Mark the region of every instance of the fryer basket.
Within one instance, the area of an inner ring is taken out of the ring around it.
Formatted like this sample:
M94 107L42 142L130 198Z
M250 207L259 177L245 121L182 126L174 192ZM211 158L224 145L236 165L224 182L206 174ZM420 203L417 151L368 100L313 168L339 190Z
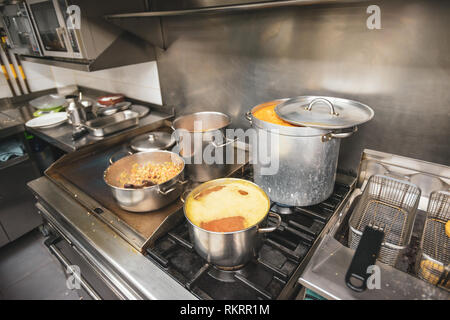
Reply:
M445 289L450 290L450 238L445 231L445 225L450 219L450 193L445 191L436 191L431 193L427 209L427 215L423 232L420 248L421 255L417 264L417 274L420 278Z
M384 237L379 255L378 260L391 266L395 266L398 257L409 244L411 237L417 209L421 193L420 189L415 185L409 182L381 175L373 175L369 179L361 197L349 221L350 230L349 237L349 247L354 250L357 248L365 227L369 226L384 232Z

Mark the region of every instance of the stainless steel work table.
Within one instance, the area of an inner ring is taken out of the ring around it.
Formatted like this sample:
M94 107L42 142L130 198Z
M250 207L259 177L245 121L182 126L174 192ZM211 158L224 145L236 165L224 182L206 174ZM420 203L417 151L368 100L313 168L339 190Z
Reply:
M5 137L19 133L24 131L24 127L22 122L15 119L11 117L6 114L2 114L0 111L0 139Z
M22 125L22 130L25 130L30 133L35 135L53 145L66 152L72 152L88 145L94 144L123 134L129 132L138 128L144 132L148 126L163 121L172 117L171 110L164 112L152 108L149 114L139 120L139 125L104 137L95 137L91 135L86 135L75 141L72 140L73 127L69 123L65 123L56 127L44 129L30 128L24 126L25 122L31 119L32 107L26 106L22 106L12 109L4 110L0 112L0 122L2 116L11 120L17 125Z

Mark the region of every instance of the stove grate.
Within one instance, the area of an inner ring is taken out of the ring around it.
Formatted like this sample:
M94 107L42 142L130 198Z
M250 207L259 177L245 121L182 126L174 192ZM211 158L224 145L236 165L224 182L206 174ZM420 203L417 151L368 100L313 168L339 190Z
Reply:
M320 204L308 207L291 207L292 214L282 215L282 225L275 231L267 235L257 257L242 268L236 271L227 271L221 270L209 264L196 253L190 240L187 222L182 222L174 227L165 235L158 239L152 247L147 250L147 256L190 291L201 299L277 299L295 274L300 264L329 219L350 190L349 186L336 183L333 195L328 199ZM245 178L250 177L246 169L243 173Z

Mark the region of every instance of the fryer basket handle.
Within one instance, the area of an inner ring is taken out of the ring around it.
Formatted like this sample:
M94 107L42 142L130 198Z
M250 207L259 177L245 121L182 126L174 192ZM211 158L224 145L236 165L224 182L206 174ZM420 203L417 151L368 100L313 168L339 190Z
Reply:
M366 226L360 240L345 277L346 285L351 289L357 292L362 292L366 290L367 286L367 281L370 275L367 272L369 266L375 265L378 255L380 251L384 235L383 231ZM360 283L355 284L352 280L356 280Z

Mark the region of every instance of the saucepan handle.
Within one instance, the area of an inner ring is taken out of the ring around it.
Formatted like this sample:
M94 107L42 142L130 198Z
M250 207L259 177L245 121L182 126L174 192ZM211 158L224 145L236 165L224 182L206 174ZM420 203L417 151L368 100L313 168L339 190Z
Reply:
M167 190L162 190L159 186L157 192L162 195L166 195L170 193L176 189L176 186L175 186L171 188L170 188ZM183 185L187 183L189 181L187 180L183 180L185 181L178 180L175 184L175 185L178 184Z
M373 228L369 226L366 226L360 240L345 277L346 285L351 289L357 292L362 292L366 290L367 286L367 280L370 275L367 271L369 266L375 265L381 246L384 236L384 232Z
M130 151L125 151L121 150L116 152L109 158L109 163L112 164L116 161L118 160L114 160L115 156L116 158L117 156L122 154L123 156L119 158L121 158L127 155L131 155L134 154Z
M262 228L258 228L257 232L260 233L269 233L274 231L279 227L280 227L282 221L281 216L273 212L269 212L268 215L277 219L277 222L275 226Z
M181 203L185 203L185 202L187 195L194 189L189 188L185 190L184 190L180 197L180 200L183 202Z
M220 148L230 144L236 142L238 138L230 139L224 136L222 132L222 135L224 139L226 142L221 144L216 144L216 142L215 141L211 139L210 144L214 146L214 148Z

